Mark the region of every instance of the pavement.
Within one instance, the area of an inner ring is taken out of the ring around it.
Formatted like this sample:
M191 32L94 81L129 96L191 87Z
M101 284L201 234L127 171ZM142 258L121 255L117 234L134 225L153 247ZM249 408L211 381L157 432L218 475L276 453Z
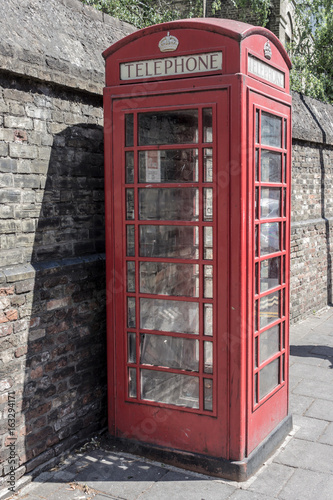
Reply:
M132 455L115 451L94 440L69 457L58 467L43 473L15 494L11 499L40 500L106 500L110 499L141 500L188 500L268 500L272 499L295 500L333 500L333 308L331 307L292 327L291 332L290 400L294 426L284 443L253 477L243 484L194 473Z

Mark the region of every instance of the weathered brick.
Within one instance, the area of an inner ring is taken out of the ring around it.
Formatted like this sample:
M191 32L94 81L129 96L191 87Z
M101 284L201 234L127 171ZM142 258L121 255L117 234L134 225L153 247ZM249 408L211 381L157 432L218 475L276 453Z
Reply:
M0 325L0 337L4 337L12 334L13 332L13 325L11 324L7 324L5 323Z
M33 159L38 157L38 149L36 145L20 144L13 143L9 145L10 155L13 158L24 158L29 159L29 158Z
M21 116L5 116L4 120L4 124L6 128L14 128L30 130L33 128L33 122L31 118L29 118Z
M2 172L7 173L5 172L11 173L15 173L17 170L17 161L10 158L1 158L0 161L0 172Z

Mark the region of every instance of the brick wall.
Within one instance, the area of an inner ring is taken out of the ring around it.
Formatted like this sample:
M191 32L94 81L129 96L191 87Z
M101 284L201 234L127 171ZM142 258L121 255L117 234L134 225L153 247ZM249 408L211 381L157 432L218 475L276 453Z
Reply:
M6 5L0 4L0 329L0 496L8 493L11 465L15 470L16 488L21 477L28 472L34 475L58 462L62 455L106 426L106 350L104 216L104 180L102 91L104 78L104 63L101 53L115 41L133 31L132 27L87 7L77 0L6 0ZM13 435L9 426L12 409L16 410ZM9 459L14 448L14 465Z

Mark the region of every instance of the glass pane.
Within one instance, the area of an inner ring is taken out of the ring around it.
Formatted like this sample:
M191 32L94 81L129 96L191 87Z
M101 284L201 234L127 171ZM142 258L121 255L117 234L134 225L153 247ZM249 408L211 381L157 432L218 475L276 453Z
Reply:
M283 216L286 217L286 189L283 189Z
M255 337L255 345L254 362L255 368L259 367L258 366L258 337Z
M286 313L285 309L286 309L285 292L285 287L282 291L282 316L284 317Z
M178 296L195 297L199 297L199 266L192 264L178 264L158 262L140 262L140 292L143 293Z
M270 151L262 150L261 153L261 182L274 183L282 183L282 157L281 153L274 152Z
M129 220L134 220L135 218L135 213L134 194L134 189L126 189L126 219Z
M254 379L254 401L256 405L258 402L258 374L255 374Z
M260 303L260 328L263 328L273 322L277 320L280 316L280 292L278 291L261 298Z
M282 143L282 119L271 114L266 112L262 111L261 116L261 144L274 147L281 147Z
M286 283L285 274L285 256L283 256L283 279L282 277L283 281L283 284Z
M138 114L139 146L166 144L179 144L194 143L198 142L198 110L171 110L173 111L153 112L142 113Z
M263 219L268 218L276 218L281 216L281 192L280 188L261 187L260 213L260 217Z
M213 150L210 148L205 148L204 151L204 155L203 159L204 163L204 182L213 182Z
M258 300L256 300L254 306L254 330L257 331L258 331Z
M199 334L199 304L194 302L140 298L140 328L150 330L166 331L180 333Z
M203 131L204 133L203 138L203 142L212 142L213 139L212 134L212 108L207 108L203 109Z
M198 227L190 226L158 226L147 225L143 226L140 226L140 256L145 257L163 257L185 259L197 259L199 254L198 251Z
M192 188L147 188L143 189L139 189L139 216L140 220L187 220L189 221L198 220L199 210L198 189Z
M136 305L135 298L133 297L128 297L127 300L127 326L130 328L135 328L136 326Z
M126 183L129 184L133 184L134 182L134 153L131 151L125 153L125 163L126 179Z
M279 333L280 325L277 325L264 332L260 336L260 363L262 363L275 354L279 351Z
M256 225L255 228L255 257L258 257L258 250L259 252L258 245L258 225Z
M128 389L129 397L132 398L137 398L137 386L136 373L136 369L134 368L129 368L128 371Z
M285 322L282 322L282 327L281 325L282 331L282 349L286 348L285 347Z
M286 250L286 224L287 223L283 222L283 250Z
M287 149L287 120L284 120L284 148Z
M259 151L260 150L256 149L255 154L255 181L259 181Z
M280 224L277 222L267 223L261 224L260 229L260 238L261 254L262 256L268 254L276 252L280 250Z
M158 335L142 334L141 336L141 363L151 365L183 370L198 371L199 369L199 341L184 338L170 337Z
M255 140L258 145L259 143L259 110L256 110L256 116L255 133Z
M127 263L127 292L135 292L135 262L129 261Z
M211 379L204 379L204 410L212 411L213 409L213 380Z
M213 258L213 228L209 226L205 226L203 229L204 233L204 259L208 260L212 260Z
M130 257L136 256L135 255L135 226L133 225L127 225L126 229L127 233L127 251L126 255Z
M198 181L198 151L195 149L185 149L181 150L174 149L170 150L146 151L139 151L139 182L143 183L148 182L161 183L159 182L168 183L179 182L181 183Z
M276 257L274 258L262 261L260 265L260 291L261 293L266 291L279 285L280 285L280 257Z
M282 358L282 371L281 382L284 382L285 380L285 356L283 353Z
M136 334L133 332L129 332L128 335L128 362L131 363L136 363Z
M258 293L258 271L259 263L256 263L255 266L255 295L259 294Z
M204 297L207 298L213 298L213 266L209 265L205 265L204 268Z
M213 334L213 305L211 304L204 304L204 335L208 336L212 336Z
M286 183L287 171L287 167L286 154L284 154L284 171L283 182Z
M199 408L199 378L194 376L175 374L167 372L162 372L154 370L143 370L141 372L141 396L143 400L153 401L180 406L192 408Z
M255 219L259 220L259 189L257 186L255 189Z
M276 359L263 368L260 372L260 380L259 395L260 399L264 398L268 394L276 387L279 385L279 359Z
M134 144L134 139L133 141L134 135L134 123L133 114L126 114L125 117L125 146L128 147L132 147Z
M203 220L208 221L214 220L213 219L213 189L211 188L204 188L203 191L204 203L204 207Z
M213 373L213 343L211 342L204 342L204 372L209 374Z

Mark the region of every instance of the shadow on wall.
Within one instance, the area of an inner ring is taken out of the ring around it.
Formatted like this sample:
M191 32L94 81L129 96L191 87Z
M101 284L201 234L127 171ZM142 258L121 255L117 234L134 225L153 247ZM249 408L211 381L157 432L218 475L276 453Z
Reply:
M35 279L30 281L30 290L25 291L32 296L32 303L27 348L22 410L25 422L25 445L20 458L21 463L28 462L26 473L47 462L51 466L63 451L74 447L84 438L106 425L106 330L105 305L104 216L103 135L102 126L77 124L54 136L54 140L33 251L32 264L35 269Z

